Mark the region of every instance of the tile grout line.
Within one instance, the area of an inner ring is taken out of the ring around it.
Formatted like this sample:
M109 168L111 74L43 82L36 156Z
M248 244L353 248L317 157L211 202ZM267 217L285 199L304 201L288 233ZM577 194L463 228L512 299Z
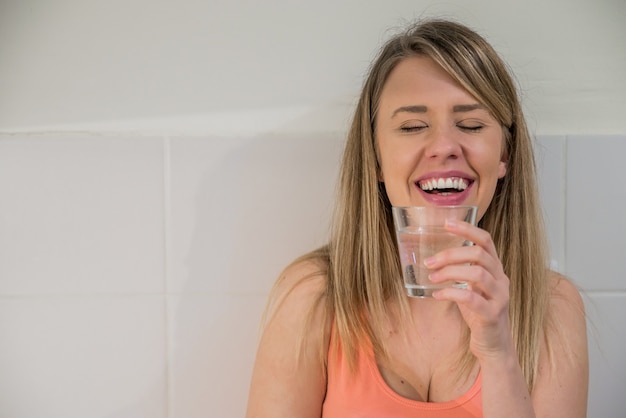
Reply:
M564 274L567 270L567 236L568 238L567 229L567 217L568 213L567 208L567 201L568 195L567 191L568 185L568 145L569 137L567 134L563 143L562 149L563 161L562 175L563 177L563 190L562 194L563 204L563 218L561 226L562 228L562 238L563 246L561 256L562 254L564 265L561 270Z
M170 243L171 227L170 223L171 217L171 155L170 138L167 136L163 136L163 231L164 253L163 259L164 283L164 292L163 296L164 310L164 344L165 366L165 397L164 402L166 418L173 417L171 401L171 391L172 387L170 346L169 341L170 337L168 285L171 250Z

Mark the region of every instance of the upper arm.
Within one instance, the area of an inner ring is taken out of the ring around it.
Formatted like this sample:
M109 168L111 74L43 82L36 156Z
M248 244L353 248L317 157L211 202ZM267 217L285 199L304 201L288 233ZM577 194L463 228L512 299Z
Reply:
M560 276L555 278L555 284L551 294L546 335L540 351L538 377L532 395L535 412L537 417L565 417L569 418L586 417L587 409L588 385L588 353L586 323L584 304L579 292L573 284L565 278Z
M273 418L288 417L320 417L326 389L326 380L324 370L324 361L320 355L320 349L328 346L329 326L328 321L323 314L324 303L317 303L325 285L325 276L316 274L320 267L311 262L301 262L287 269L276 290L278 304L272 311L263 331L257 352L252 378L248 402L247 417L269 417ZM307 340L298 357L302 336Z

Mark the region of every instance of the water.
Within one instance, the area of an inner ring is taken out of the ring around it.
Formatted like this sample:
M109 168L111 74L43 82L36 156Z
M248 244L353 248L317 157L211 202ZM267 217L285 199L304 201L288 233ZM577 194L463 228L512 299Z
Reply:
M446 231L443 227L435 226L422 226L420 227L407 227L398 232L398 243L404 280L409 296L418 297L431 297L434 290L450 286L461 287L467 287L466 283L446 282L434 285L427 276L432 272L425 267L423 261L427 258L445 249L467 245L465 239Z

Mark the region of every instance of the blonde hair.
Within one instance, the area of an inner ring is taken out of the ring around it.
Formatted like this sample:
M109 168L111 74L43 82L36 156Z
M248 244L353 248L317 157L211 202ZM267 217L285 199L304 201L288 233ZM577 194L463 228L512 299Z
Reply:
M536 378L539 348L547 310L548 294L545 238L538 200L532 144L514 82L505 64L487 41L466 26L448 20L429 20L416 23L386 42L371 67L360 96L348 135L341 166L335 216L330 240L327 246L303 257L321 259L326 264L325 312L334 319L334 340L340 343L351 365L355 365L359 345L368 340L372 343L376 355L384 357L387 352L382 331L385 320L389 318L389 301L397 301L401 307L401 320L407 320L406 297L402 281L389 200L378 178L378 163L375 134L376 116L382 89L390 73L401 60L417 55L430 57L491 112L503 127L507 175L499 181L492 202L478 224L492 235L505 272L510 280L510 323L522 370L531 391ZM467 349L460 357L460 369L467 371L475 360Z

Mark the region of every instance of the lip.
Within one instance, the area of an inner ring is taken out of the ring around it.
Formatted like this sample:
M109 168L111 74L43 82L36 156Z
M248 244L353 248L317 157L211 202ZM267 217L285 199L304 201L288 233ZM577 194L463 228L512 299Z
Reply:
M463 171L438 171L427 173L421 176L416 180L414 182L415 187L425 201L432 205L442 206L445 205L457 206L463 204L469 196L472 189L475 183L475 177ZM430 194L421 189L419 183L424 180L429 180L433 178L448 178L450 177L457 177L462 178L468 182L468 187L462 191L448 195Z

